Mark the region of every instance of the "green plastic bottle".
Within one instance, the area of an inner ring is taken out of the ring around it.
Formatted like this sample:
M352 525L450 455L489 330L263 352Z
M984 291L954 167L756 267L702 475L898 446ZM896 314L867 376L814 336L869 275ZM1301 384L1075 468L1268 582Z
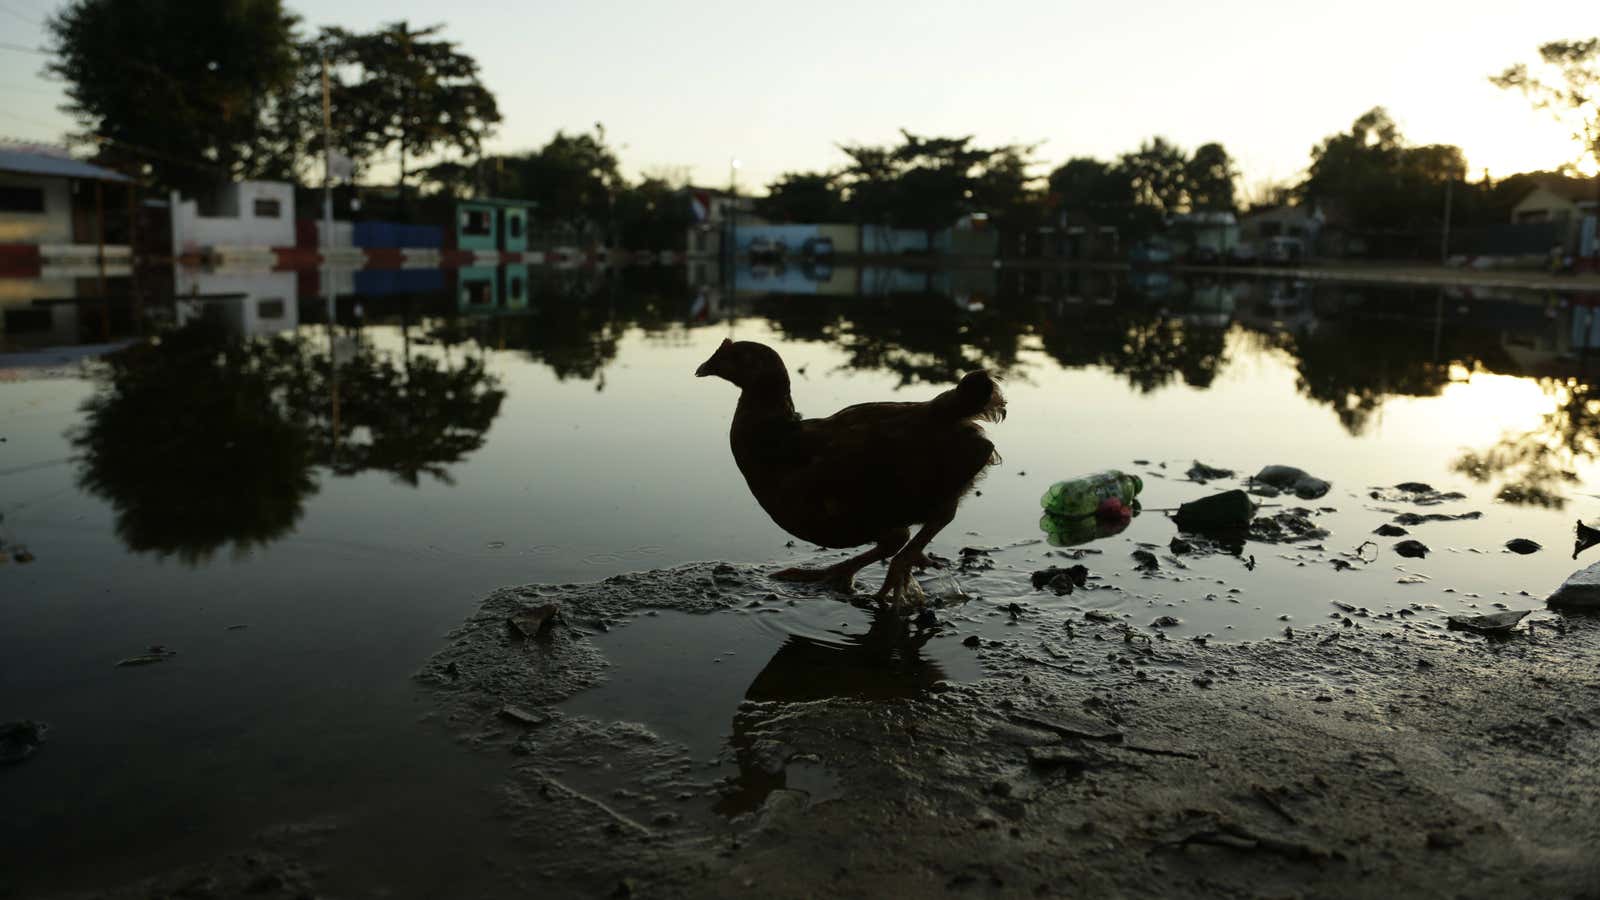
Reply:
M1142 488L1142 481L1139 477L1116 470L1107 470L1055 483L1041 497L1041 508L1054 515L1061 517L1079 517L1094 515L1104 499L1117 498L1130 507Z
M1039 527L1045 533L1048 543L1054 546L1072 546L1119 534L1129 526L1130 519L1104 519L1094 516L1059 517L1045 512L1039 522ZM1140 512L1140 504L1135 499L1130 508L1135 516Z

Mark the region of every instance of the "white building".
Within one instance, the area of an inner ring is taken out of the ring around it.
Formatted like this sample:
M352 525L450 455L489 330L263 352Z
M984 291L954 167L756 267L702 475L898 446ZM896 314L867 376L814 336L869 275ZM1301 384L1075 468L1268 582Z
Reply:
M292 248L296 244L294 186L283 182L245 181L222 185L209 195L195 199L183 199L175 191L171 198L172 251L175 258L195 256L271 258L275 248Z

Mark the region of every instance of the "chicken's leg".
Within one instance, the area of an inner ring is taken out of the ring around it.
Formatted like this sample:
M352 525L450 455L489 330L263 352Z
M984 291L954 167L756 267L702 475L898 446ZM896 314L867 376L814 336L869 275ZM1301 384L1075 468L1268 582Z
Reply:
M854 591L854 577L859 570L872 563L894 556L897 550L906 545L909 535L909 528L898 528L884 534L873 548L828 567L810 569L802 568L787 568L771 574L773 579L802 582L826 582L846 593Z
M953 520L958 501L953 501L930 516L918 533L894 555L883 585L877 593L876 598L899 610L911 604L921 605L926 599L921 587L912 576L911 571L913 567L926 558L924 551L935 535Z

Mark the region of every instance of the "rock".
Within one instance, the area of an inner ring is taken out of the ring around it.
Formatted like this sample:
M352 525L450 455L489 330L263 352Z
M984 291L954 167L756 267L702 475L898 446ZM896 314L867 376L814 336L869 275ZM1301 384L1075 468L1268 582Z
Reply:
M1596 529L1586 525L1581 520L1576 522L1575 531L1575 544L1572 558L1576 559L1579 553L1600 542L1600 529Z
M1547 604L1554 608L1600 610L1600 563L1596 563L1578 571L1569 576L1561 586L1547 598Z
M1032 574L1031 581L1035 591L1048 587L1058 596L1072 593L1074 588L1085 586L1088 575L1088 569L1081 564L1063 568L1049 567Z
M1175 535L1169 543L1169 551L1176 555L1184 555L1193 551L1194 547L1191 542Z
M1048 769L1075 774L1081 773L1089 768L1089 760L1082 755L1068 748L1059 746L1036 746L1027 748L1027 753L1030 764L1037 768Z
M549 721L549 715L534 713L513 705L507 704L498 711L498 715L502 718L526 726L534 726L541 725Z
M1180 620L1176 616L1164 615L1155 619L1151 622L1151 626L1160 628L1169 627L1175 627L1181 624Z
M127 667L148 665L165 661L175 656L176 652L162 645L151 645L145 654L124 658L117 663L116 667Z
M1244 490L1231 490L1182 504L1174 516L1174 521L1183 530L1201 532L1243 528L1249 525L1256 511L1256 505Z
M1117 620L1115 615L1107 611L1095 609L1085 611L1084 616L1086 620L1105 623L1115 622Z
M1485 635L1508 635L1513 629L1531 610L1521 611L1510 611L1484 615L1453 615L1448 617L1447 622L1450 630L1462 630Z
M1396 516L1393 521L1397 524L1403 526L1414 526L1428 522L1439 521L1450 521L1473 520L1481 518L1483 514L1479 511L1470 511L1466 513L1453 515L1436 513L1427 514L1403 513Z
M1373 533L1383 536L1390 537L1407 535L1409 533L1407 529L1396 525L1385 523L1377 528Z
M1425 558L1430 551L1426 545L1416 540L1405 540L1396 543L1393 548L1395 553L1405 558Z
M1298 468L1278 465L1265 466L1252 480L1283 490L1291 491L1303 499L1314 499L1325 495L1331 488L1329 482L1315 477Z
M30 720L20 720L0 724L0 766L19 763L29 758L43 741L48 728L46 724Z
M1153 554L1146 550L1140 549L1132 551L1131 556L1135 561L1136 565L1143 571L1154 571L1159 569L1159 562Z
M981 638L975 634L974 635L970 635L962 641L963 645L970 648L976 648L981 646Z
M523 610L507 618L507 622L514 635L524 639L533 638L548 630L558 618L560 608L558 603L549 603Z
M1430 485L1418 482L1405 482L1390 488L1374 488L1368 493L1371 499L1387 502L1405 502L1425 506L1466 499L1465 495L1459 492L1438 492Z
M1188 479L1203 484L1209 481L1235 477L1235 471L1213 467L1195 460L1185 474Z
M1542 549L1542 545L1534 541L1523 538L1516 538L1506 542L1505 547L1512 552L1523 555L1527 555L1537 552Z

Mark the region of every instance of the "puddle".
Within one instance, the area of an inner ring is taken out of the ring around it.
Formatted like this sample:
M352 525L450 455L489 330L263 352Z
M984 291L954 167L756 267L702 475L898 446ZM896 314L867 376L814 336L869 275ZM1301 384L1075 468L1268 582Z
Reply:
M605 684L579 693L558 706L563 711L605 721L629 721L645 724L662 736L684 744L695 758L711 760L728 748L736 711L743 701L806 701L840 696L879 700L917 696L940 680L971 680L983 676L979 663L950 629L922 631L909 629L893 617L828 599L806 598L791 606L783 604L702 615L660 610L592 638L609 661Z

